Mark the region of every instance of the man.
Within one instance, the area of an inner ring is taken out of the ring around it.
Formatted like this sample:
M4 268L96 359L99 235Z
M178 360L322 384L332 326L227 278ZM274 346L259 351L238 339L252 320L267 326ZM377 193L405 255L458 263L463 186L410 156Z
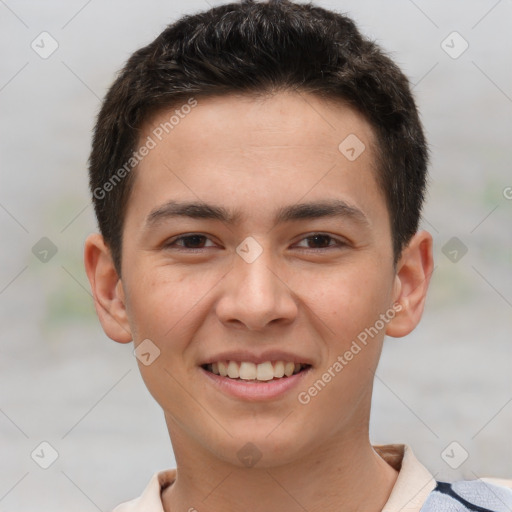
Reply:
M420 320L433 267L431 234L418 230L427 174L427 147L408 81L395 64L373 43L363 38L349 18L314 6L277 2L230 4L179 20L131 57L109 91L97 120L90 162L90 183L101 233L86 239L85 262L99 318L107 335L120 343L134 342L143 379L164 412L178 468L155 475L141 498L118 507L117 511L321 510L325 512L344 510L384 511L499 510L512 504L512 491L482 482L439 484L404 445L372 447L368 431L373 380L385 335L400 337L409 334Z

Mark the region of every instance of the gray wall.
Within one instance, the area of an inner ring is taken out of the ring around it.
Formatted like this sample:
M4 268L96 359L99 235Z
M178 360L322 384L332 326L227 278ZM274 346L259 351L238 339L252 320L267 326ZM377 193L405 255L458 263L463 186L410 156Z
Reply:
M92 126L102 97L117 71L133 50L151 41L169 22L184 14L222 3L211 0L113 1L0 0L0 148L0 228L2 241L0 275L1 340L0 345L0 510L104 511L140 492L154 471L175 465L161 411L145 390L129 346L116 345L104 335L95 315L82 260L83 240L97 228L88 194L86 168ZM386 47L412 81L432 149L431 185L423 226L434 234L436 267L424 318L415 332L403 340L388 339L377 375L371 431L374 443L407 442L438 479L475 478L482 476L512 477L512 345L509 338L512 325L512 175L511 171L512 95L512 2L508 0L438 0L348 1L321 0L318 4L351 13L363 31ZM31 48L32 40L40 53L51 50L52 41L37 36L45 30L58 42L58 49L45 60ZM465 245L468 253L454 262L453 243ZM52 448L39 443L48 442L59 456L45 471L30 456L42 464L51 462ZM34 255L32 247L49 250L46 263ZM451 32L457 31L470 46L456 58L465 43Z

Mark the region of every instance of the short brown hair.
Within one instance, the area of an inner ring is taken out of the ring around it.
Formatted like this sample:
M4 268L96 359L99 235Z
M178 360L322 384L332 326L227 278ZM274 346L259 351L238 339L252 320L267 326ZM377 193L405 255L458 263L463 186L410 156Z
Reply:
M395 264L405 245L417 231L426 187L428 152L423 131L408 80L393 61L373 42L363 37L349 17L312 5L296 4L288 0L271 0L261 3L250 0L220 6L198 14L186 16L170 25L150 44L136 51L129 59L108 91L97 119L89 162L90 187L100 231L110 249L117 272L121 276L121 262L123 223L135 175L126 166L136 151L142 124L160 109L172 107L192 97L235 93L262 94L279 90L297 90L348 102L369 120L376 134L378 149L378 182L384 193L390 217Z

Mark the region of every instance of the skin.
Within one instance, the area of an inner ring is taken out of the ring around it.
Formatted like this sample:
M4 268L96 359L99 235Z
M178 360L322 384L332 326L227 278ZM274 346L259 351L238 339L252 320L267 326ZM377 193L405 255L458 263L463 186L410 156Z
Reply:
M263 99L245 96L198 98L198 105L139 164L125 219L121 279L115 271L109 250L99 233L88 236L85 246L85 265L101 323L108 337L120 343L149 339L160 349L160 355L149 367L139 363L141 374L151 394L163 408L177 463L179 477L162 494L164 510L232 510L269 511L279 507L289 511L382 510L398 475L375 451L369 442L368 429L373 380L385 335L400 337L412 331L421 319L432 268L432 235L422 230L410 240L395 268L393 264L392 237L386 201L375 179L374 134L368 122L348 106L304 94L281 92ZM238 348L258 353L266 349L280 349L308 358L313 366L299 387L273 400L261 402L229 397L213 387L198 365L207 357ZM394 303L402 308L377 334L306 406L296 396L318 380L365 328L372 326ZM213 219L165 218L146 230L146 219L150 212L170 200L204 202L240 212L239 222L232 224ZM296 220L275 224L275 210L292 204L339 199L362 212L366 221L348 216ZM337 148L349 134L356 134L367 148L355 161L349 161ZM251 235L261 246L262 254L249 264L235 252L240 243ZM254 467L246 467L236 453L250 441L262 456ZM141 142L171 113L161 112L141 131ZM182 239L170 247L178 235L202 234L206 236L186 245ZM311 240L316 232L332 237Z

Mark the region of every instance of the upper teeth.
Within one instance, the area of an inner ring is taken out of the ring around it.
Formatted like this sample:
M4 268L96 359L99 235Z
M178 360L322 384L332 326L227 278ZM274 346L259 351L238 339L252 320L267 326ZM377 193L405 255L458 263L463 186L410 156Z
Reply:
M207 365L207 369L211 371L212 373L233 379L268 381L274 378L282 378L284 375L288 377L295 373L298 373L305 365L298 363L279 361L273 363L268 361L258 364L250 362L224 361L220 361Z

